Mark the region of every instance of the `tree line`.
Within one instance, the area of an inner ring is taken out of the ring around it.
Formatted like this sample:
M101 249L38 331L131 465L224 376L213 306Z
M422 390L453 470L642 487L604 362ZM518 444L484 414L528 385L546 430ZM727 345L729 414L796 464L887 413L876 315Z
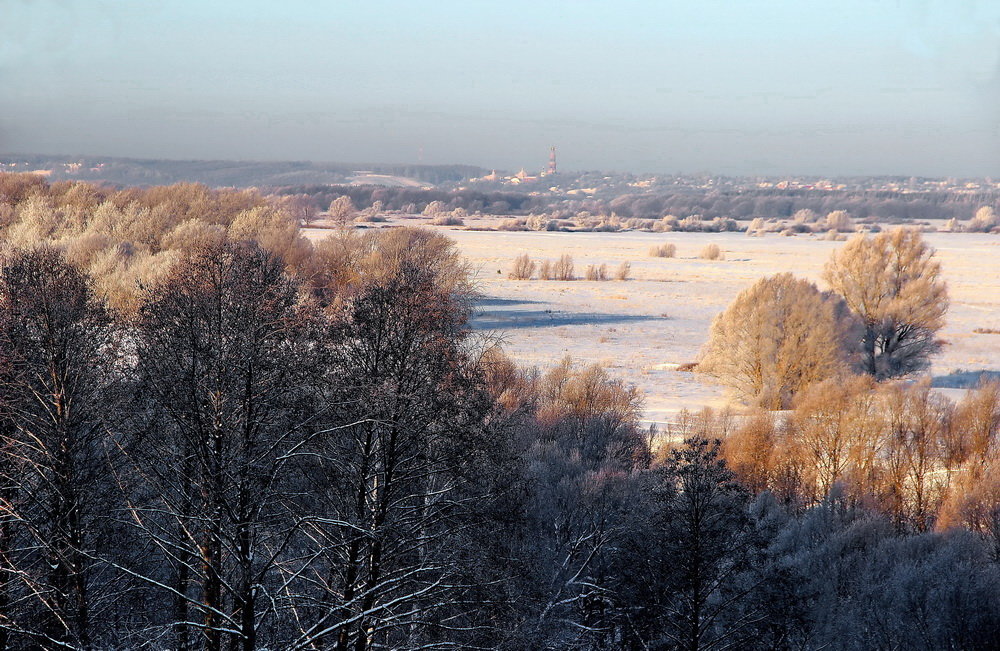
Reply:
M488 171L475 166L455 164L450 165L315 162L303 161L250 161L141 159L114 157L77 157L38 155L0 156L0 163L22 165L30 169L51 169L51 177L60 181L84 181L125 186L136 185L163 185L183 183L201 183L209 186L272 187L306 183L329 183L346 184L360 169L377 174L401 176L433 184L456 183L468 178L483 175Z
M855 218L866 222L899 223L929 220L970 220L981 207L988 206L1000 211L1000 200L994 190L977 193L933 192L905 193L878 191L819 191L770 189L721 191L673 190L656 188L639 193L627 188L615 188L603 196L580 199L554 193L548 194L468 188L452 189L430 189L340 185L293 185L274 189L279 196L306 196L323 208L340 196L348 196L358 209L372 208L377 202L387 210L421 213L431 203L440 202L444 210L462 209L469 213L513 215L545 214L548 219L573 220L580 213L609 216L613 214L622 219L658 219L670 216L679 220L696 216L707 221L722 219L745 221L756 219L790 219L802 210L823 216L836 211L845 211Z

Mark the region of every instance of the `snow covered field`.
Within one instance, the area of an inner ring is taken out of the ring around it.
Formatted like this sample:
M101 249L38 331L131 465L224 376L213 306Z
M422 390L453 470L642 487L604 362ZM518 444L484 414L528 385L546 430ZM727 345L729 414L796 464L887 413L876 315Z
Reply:
M647 419L658 422L669 422L680 409L725 405L725 391L688 372L676 371L676 365L696 361L713 316L726 307L740 291L762 276L788 271L819 283L821 271L832 250L844 244L806 235L749 237L742 233L598 233L470 231L457 227L433 227L453 238L475 268L483 299L474 323L478 328L495 330L502 336L505 350L517 361L546 368L568 354L583 362L598 362L645 392ZM975 334L975 328L1000 329L1000 237L995 235L931 233L924 236L935 248L951 293L951 307L942 337L949 343L930 369L936 378L960 370L1000 370L1000 334ZM611 276L621 262L631 262L630 281L517 281L506 278L515 257L525 253L537 260L555 260L564 253L573 256L576 276L582 277L588 264L607 264ZM673 242L677 248L677 258L648 257L650 246ZM707 243L719 244L726 258L720 261L701 260L697 255ZM310 229L310 237L324 237L329 231ZM422 223L406 219L407 226Z

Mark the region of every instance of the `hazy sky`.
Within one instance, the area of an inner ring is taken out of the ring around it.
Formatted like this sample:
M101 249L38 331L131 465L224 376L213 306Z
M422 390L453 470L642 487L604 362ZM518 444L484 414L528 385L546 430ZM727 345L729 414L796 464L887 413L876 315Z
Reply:
M557 145L562 168L671 172L960 175L1000 177L1000 0L721 0L673 1L499 0L269 0L0 0L0 151L180 158L298 159L337 161L468 163L489 167L538 169L546 163L549 145Z

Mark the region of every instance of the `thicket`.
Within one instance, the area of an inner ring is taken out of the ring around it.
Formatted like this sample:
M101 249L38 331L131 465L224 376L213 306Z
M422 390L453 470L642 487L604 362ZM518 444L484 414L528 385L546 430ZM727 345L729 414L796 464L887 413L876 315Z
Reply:
M786 412L754 410L737 415L726 411L682 415L674 435L723 439L723 453L741 484L756 492L766 491L785 504L804 509L820 503L835 492L851 503L864 506L886 518L897 531L947 531L959 527L978 535L993 559L1000 562L1000 486L996 473L1000 454L1000 383L985 381L955 402L932 389L928 378L917 382L895 381L879 384L867 376L816 384L797 398L792 409Z

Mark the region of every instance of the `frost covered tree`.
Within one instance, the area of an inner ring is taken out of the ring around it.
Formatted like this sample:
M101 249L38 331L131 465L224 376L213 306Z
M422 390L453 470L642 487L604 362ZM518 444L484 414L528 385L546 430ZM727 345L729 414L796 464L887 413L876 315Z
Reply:
M439 200L435 200L428 203L425 207L422 213L425 216L434 217L445 211L446 209L445 203Z
M816 223L819 219L819 217L813 210L806 208L796 211L792 216L793 222L800 224L811 224Z
M1000 220L992 206L983 206L977 210L973 218L969 223L967 229L972 232L990 232L1000 224Z
M880 380L908 375L927 367L930 357L940 349L942 343L936 339L937 332L943 327L948 304L947 284L940 278L940 264L933 259L934 250L924 242L918 230L901 228L870 237L859 233L833 255L825 267L823 277L833 290L842 296L850 308L863 322L861 370Z
M468 538L477 510L490 499L473 478L484 476L477 468L487 447L483 420L490 406L476 374L465 325L469 308L465 297L445 289L432 266L417 263L421 256L416 254L400 261L395 273L366 285L344 305L332 329L326 399L322 409L323 433L302 450L312 462L304 471L311 479L310 515L303 522L303 552L284 563L285 584L292 593L302 595L295 611L299 629L292 648L423 648L439 636L456 637L482 628L469 615L478 606L462 596L476 589L468 561L476 546Z
M278 561L294 536L296 517L289 504L302 488L291 483L297 452L316 432L308 423L315 415L317 375L312 374L317 347L310 334L313 315L300 301L298 286L285 276L282 260L252 245L227 244L198 252L178 266L165 282L151 290L138 318L136 352L140 370L137 391L149 412L147 426L135 428L122 445L128 476L142 480L143 486L127 488L127 521L135 527L147 550L146 559L122 570L146 583L162 604L159 617L146 625L176 648L252 649L267 645L285 623L282 595L268 592L277 585Z
M820 291L810 282L785 273L762 279L741 293L731 305L713 320L707 345L696 369L730 387L739 399L767 409L786 409L794 396L808 386L850 370L856 343L857 326L840 298Z
M355 215L356 209L350 196L342 195L333 200L328 209L329 218L339 225L346 226Z
M846 211L841 210L837 210L829 213L826 218L826 225L828 229L840 232L848 232L852 230L852 222L850 216Z
M720 442L694 438L685 441L683 447L672 450L662 471L665 476L659 491L669 497L661 501L659 517L661 528L652 535L664 536L663 553L674 564L673 575L667 582L671 589L663 604L662 635L671 643L669 648L692 650L719 648L735 648L746 642L759 613L744 610L743 606L756 587L756 581L743 576L753 565L759 547L746 509L750 494L735 481L735 476L719 456Z
M96 554L106 550L107 469L101 443L104 434L105 414L111 405L112 359L115 338L109 317L88 288L85 275L67 264L55 249L45 248L13 254L4 260L0 278L0 416L0 501L0 638L3 648L92 648L109 642L101 639L103 609L110 604L109 586Z

